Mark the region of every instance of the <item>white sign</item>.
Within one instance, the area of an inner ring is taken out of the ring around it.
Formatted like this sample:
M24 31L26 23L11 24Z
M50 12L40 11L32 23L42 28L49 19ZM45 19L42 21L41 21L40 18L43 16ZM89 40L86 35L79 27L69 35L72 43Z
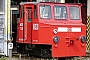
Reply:
M70 28L66 27L58 27L58 32L81 32L81 27L74 27Z
M13 43L8 43L8 49L13 49Z

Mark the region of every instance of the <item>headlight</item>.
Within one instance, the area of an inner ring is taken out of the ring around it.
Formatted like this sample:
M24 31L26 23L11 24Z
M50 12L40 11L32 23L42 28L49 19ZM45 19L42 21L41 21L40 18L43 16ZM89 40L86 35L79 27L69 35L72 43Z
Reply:
M57 43L55 44L59 43L59 37L58 36L54 36L54 43Z
M84 36L81 37L81 42L86 42L86 37Z

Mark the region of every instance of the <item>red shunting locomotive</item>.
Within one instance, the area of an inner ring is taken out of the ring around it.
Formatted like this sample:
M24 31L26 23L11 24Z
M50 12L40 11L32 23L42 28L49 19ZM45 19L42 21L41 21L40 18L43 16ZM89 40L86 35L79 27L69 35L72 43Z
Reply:
M17 35L18 33L17 38L17 44L18 52L25 54L28 54L36 56L47 57L69 57L80 56L84 56L86 51L86 38L85 40L86 32L86 25L82 23L81 8L82 5L80 4L75 4L59 3L42 2L39 3L37 2L24 2L20 3L20 18L18 22Z

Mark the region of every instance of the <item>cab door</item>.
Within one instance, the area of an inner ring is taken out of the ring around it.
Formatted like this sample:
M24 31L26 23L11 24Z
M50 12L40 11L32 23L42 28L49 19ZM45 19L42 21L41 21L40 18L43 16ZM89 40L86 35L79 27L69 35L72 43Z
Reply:
M25 12L24 25L24 43L31 43L32 39L32 20L33 16L32 15L33 11L32 6L30 7L31 6L27 7L26 6Z

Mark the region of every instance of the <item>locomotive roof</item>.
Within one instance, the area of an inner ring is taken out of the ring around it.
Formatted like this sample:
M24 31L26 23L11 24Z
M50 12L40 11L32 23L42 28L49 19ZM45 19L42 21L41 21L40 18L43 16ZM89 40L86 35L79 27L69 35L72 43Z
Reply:
M72 3L61 3L49 2L21 2L20 5L29 4L37 4L42 3L49 4L47 3L52 4L63 4L74 5L78 5L82 6L82 4Z
M20 5L29 4L38 4L40 2L21 2Z

